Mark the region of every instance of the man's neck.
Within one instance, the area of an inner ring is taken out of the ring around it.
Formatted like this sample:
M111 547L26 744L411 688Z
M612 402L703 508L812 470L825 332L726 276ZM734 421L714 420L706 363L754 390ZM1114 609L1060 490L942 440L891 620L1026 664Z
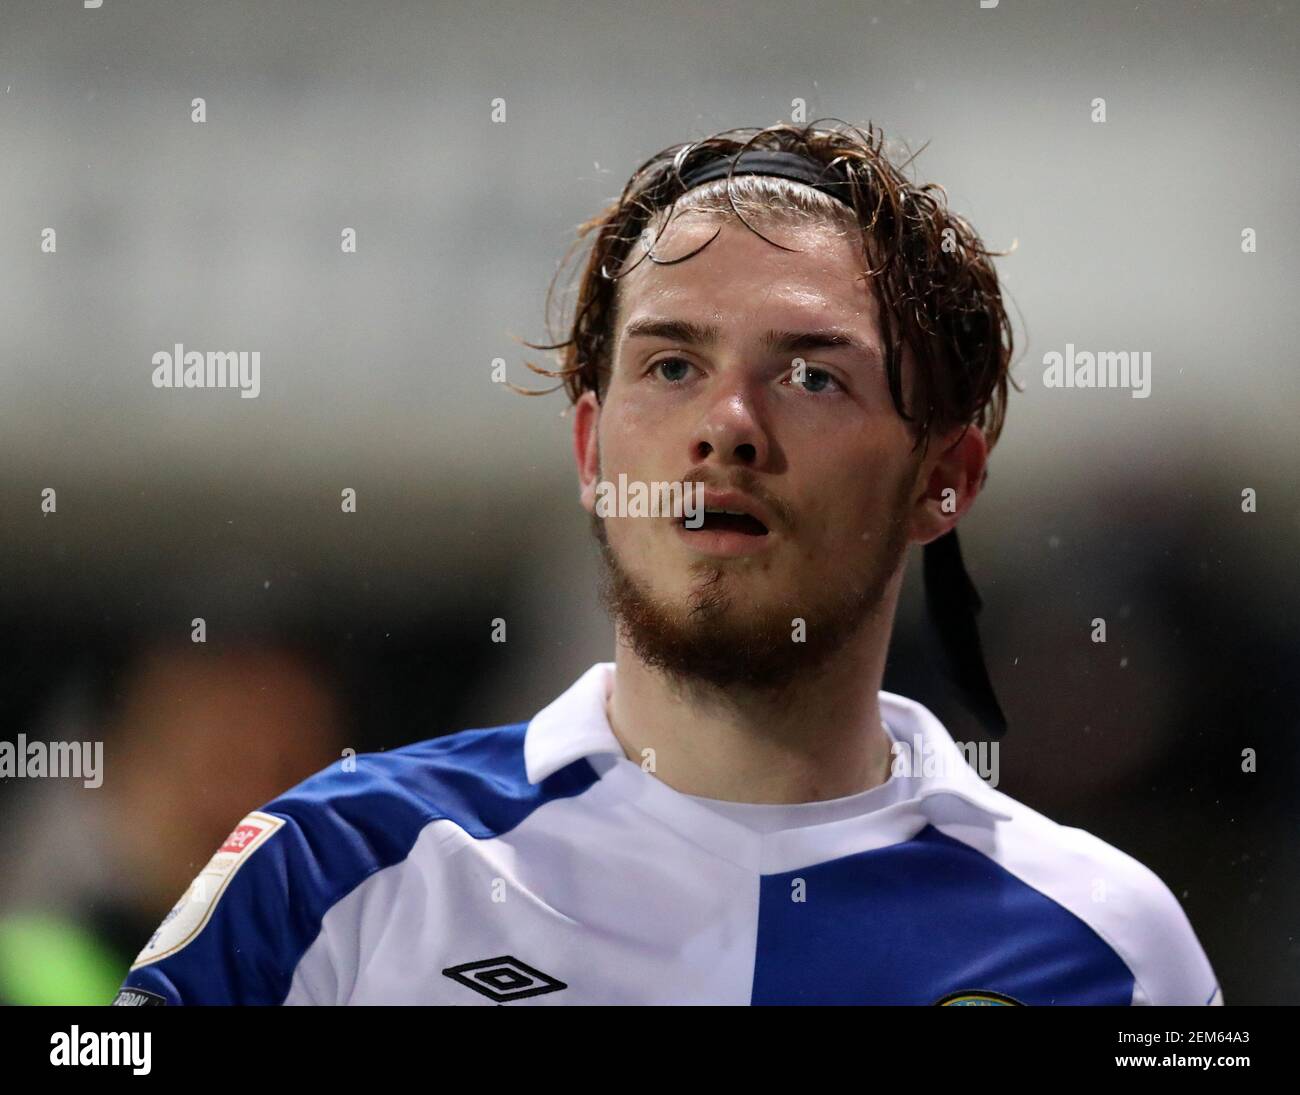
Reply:
M892 609L869 621L823 665L815 678L797 680L778 697L733 689L714 689L671 679L644 664L621 640L617 641L613 687L605 705L610 725L628 758L652 771L656 778L682 793L735 802L787 804L842 798L878 786L890 776L890 739L882 727L878 696L893 619Z

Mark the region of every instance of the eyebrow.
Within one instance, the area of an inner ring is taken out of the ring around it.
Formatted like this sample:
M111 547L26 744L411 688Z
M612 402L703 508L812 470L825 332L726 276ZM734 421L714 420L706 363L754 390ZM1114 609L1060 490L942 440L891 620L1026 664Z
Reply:
M863 341L851 332L838 326L804 331L768 330L761 339L765 348L774 353L794 355L831 348L848 348L879 363L882 356L878 346ZM716 326L689 321L650 317L644 317L628 322L622 333L624 339L651 338L707 347L716 345L720 338L720 331Z

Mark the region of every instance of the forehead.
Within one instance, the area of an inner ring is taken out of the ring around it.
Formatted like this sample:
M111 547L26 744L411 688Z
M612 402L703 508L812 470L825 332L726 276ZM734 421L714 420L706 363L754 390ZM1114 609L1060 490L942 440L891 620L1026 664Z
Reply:
M746 218L767 240L750 230L734 216L688 212L675 217L653 248L654 263L638 241L624 266L628 273L617 282L617 314L620 328L644 312L687 311L718 324L743 324L762 318L766 323L834 320L869 336L877 331L876 300L864 273L861 232L823 221L792 225L757 219L747 211ZM716 234L698 254L689 255ZM643 241L654 242L653 232Z

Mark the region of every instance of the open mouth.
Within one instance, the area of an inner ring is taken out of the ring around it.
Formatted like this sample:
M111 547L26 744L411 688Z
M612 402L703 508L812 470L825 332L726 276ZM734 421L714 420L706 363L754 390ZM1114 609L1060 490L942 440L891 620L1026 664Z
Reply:
M759 520L748 513L705 507L703 521L699 528L692 528L683 517L682 523L687 532L733 532L755 536L767 536L769 529Z

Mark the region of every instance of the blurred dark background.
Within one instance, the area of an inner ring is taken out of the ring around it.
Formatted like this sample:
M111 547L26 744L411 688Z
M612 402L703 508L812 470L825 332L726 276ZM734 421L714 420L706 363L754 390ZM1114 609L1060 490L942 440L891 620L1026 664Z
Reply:
M660 147L730 127L825 116L879 124L917 150L916 176L940 182L993 248L1017 247L997 264L1016 310L1020 381L984 494L962 529L965 558L984 598L984 648L1012 729L1000 750L1000 789L1139 857L1181 898L1232 1003L1296 1003L1300 971L1300 746L1297 742L1297 376L1291 300L1297 280L1297 17L1293 4L1003 2L736 4L104 2L102 8L5 0L0 26L0 740L104 741L104 786L61 780L0 780L0 996L23 1003L99 999L242 814L351 749L385 749L458 729L527 720L613 645L595 596L596 558L578 502L562 395L526 400L489 380L497 357L515 382L533 385L518 338L545 342L544 292L575 231ZM885 685L931 705L960 741L980 736L934 674L916 558ZM1068 344L1152 351L1152 394L1044 388L1041 357ZM150 356L179 342L198 350L260 349L262 393L154 390ZM342 228L357 229L357 253L340 252ZM207 643L189 641L193 618L206 619ZM57 229L57 253L40 252L44 228ZM190 121L192 98L207 100L207 122ZM1090 641L1093 618L1107 620L1108 642ZM1243 228L1257 230L1258 252L1241 252ZM1107 99L1107 123L1090 121L1095 97ZM357 513L339 510L346 487L358 491ZM1246 487L1258 491L1258 513L1241 512ZM506 620L508 642L491 642L493 619ZM41 513L44 489L57 491L57 513Z

